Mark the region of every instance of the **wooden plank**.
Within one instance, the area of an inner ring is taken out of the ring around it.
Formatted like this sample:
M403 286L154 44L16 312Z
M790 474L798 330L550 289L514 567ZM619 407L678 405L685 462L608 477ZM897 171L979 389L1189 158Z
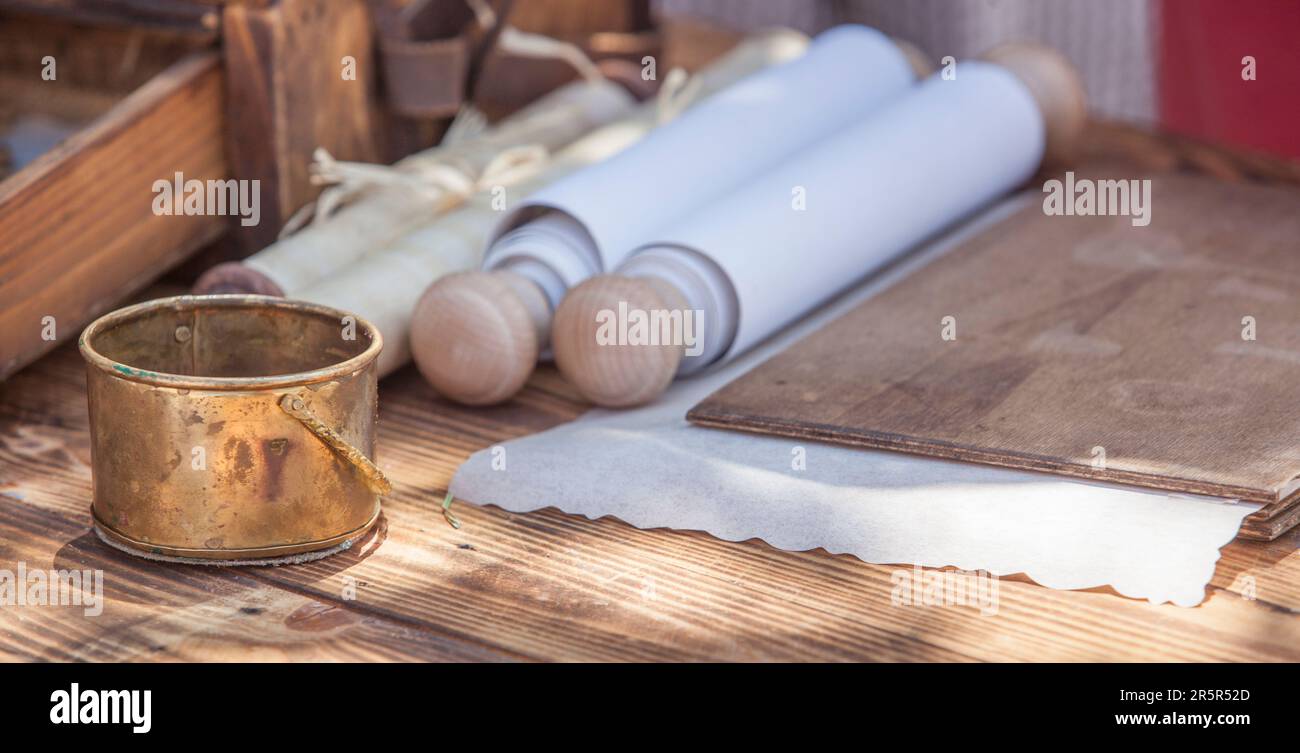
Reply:
M8 606L0 610L0 660L112 661L131 660L166 661L234 660L243 661L334 660L350 661L437 660L495 660L500 655L409 623L377 617L341 597L342 592L308 595L291 590L267 587L257 571L238 572L150 563L106 547L86 529L83 518L50 513L42 496L49 491L40 489L21 499L0 492L0 567L14 571L20 561L29 569L102 570L106 608L99 615L77 606L39 607Z
M139 290L193 250L222 234L227 218L216 216L154 215L152 182L182 172L186 179L224 179L226 168L222 144L222 78L217 55L197 52L154 78L96 121L0 184L0 371L0 380L56 345L43 337L52 316L58 341L74 337L85 324L124 297Z
M646 0L617 0L613 2L596 3L576 2L572 0L515 0L508 17L509 22L521 30L570 39L586 36L598 31L619 32L641 31L652 27Z
M1249 538L1263 540L1273 540L1300 524L1300 493L1295 493L1280 501L1267 505L1260 510L1248 516L1244 521L1239 535Z
M109 599L103 616L91 619L71 609L0 609L0 641L14 658L173 660L297 659L338 660L468 658L574 660L1245 660L1300 660L1300 558L1295 538L1267 544L1240 541L1226 548L1207 601L1199 608L1156 607L1102 590L1054 592L1017 577L1000 579L998 614L983 617L972 607L897 607L892 600L894 567L866 564L847 556L783 552L758 542L726 543L695 532L643 531L611 519L593 521L548 510L522 515L456 502L459 531L444 523L438 508L454 470L472 451L573 418L586 408L552 369L543 369L512 404L490 409L469 409L441 402L409 367L382 381L379 462L397 489L385 505L385 528L356 551L297 567L221 569L160 565L111 551L89 533L90 478L83 366L70 345L0 386L0 568L20 560L41 565L91 563L104 569ZM355 602L339 599L349 577L357 590Z
M1294 491L1300 463L1294 432L1300 420L1300 312L1293 304L1300 277L1300 192L1288 187L1230 185L1202 176L1158 175L1152 179L1150 227L1132 226L1129 217L1046 216L1038 202L897 284L703 401L689 416L698 423L916 453L1165 489L1271 503L1275 512ZM1134 179L1136 173L1087 170L1078 178ZM1242 335L1245 316L1257 323L1255 340ZM945 316L955 322L956 339L944 339Z
M83 127L106 114L121 101L121 97L95 90L62 91L53 97L49 87L38 81L0 71L0 90L5 91L7 100L0 107L0 127L8 126L11 119L24 114L39 113L75 125Z

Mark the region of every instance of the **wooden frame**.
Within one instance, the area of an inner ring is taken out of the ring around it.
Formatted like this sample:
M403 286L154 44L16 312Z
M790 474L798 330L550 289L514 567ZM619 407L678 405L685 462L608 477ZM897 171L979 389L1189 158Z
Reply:
M86 322L144 286L193 251L223 234L227 218L215 216L161 216L153 214L153 181L181 172L189 179L223 179L228 174L222 139L224 122L223 79L218 55L204 51L183 59L134 92L91 125L0 184L0 380L78 332Z
M378 160L377 104L372 75L372 31L364 0L212 0L208 2L156 2L152 0L0 0L15 47L7 76L28 88L26 101L40 101L46 87L85 113L104 113L58 147L0 183L0 380L28 363L202 247L226 237L206 260L249 254L273 240L289 214L316 196L308 172L312 150L321 146L341 159ZM157 216L152 212L153 182L179 173L187 179L259 180L259 224L247 228L225 216ZM95 69L141 54L148 63L126 82ZM57 83L40 81L39 51L56 51L59 67ZM343 55L353 56L361 74L350 80L341 75ZM24 33L34 34L37 44L20 44Z

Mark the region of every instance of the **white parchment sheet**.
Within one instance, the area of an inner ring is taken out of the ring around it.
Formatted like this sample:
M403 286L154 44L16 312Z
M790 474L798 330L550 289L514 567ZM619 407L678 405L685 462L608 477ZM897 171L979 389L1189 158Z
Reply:
M696 427L684 420L685 412L703 397L974 233L1040 197L1034 194L1008 201L958 231L917 252L723 368L677 383L656 402L640 409L617 411L595 409L569 424L505 443L505 470L493 470L491 449L475 453L456 473L450 490L457 498L522 513L550 506L591 518L614 516L637 527L700 530L730 542L759 538L780 549L800 551L821 547L833 553L848 553L872 563L981 569L1000 575L1022 573L1048 588L1079 589L1108 585L1126 596L1193 607L1202 601L1222 546L1233 538L1243 518L1261 506L1082 482L1044 474ZM806 470L792 470L793 449L806 451Z

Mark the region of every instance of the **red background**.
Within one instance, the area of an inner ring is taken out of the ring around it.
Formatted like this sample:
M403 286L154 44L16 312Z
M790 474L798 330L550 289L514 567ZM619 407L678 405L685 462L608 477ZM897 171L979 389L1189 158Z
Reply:
M1300 159L1300 0L1163 0L1159 66L1159 111L1162 125L1171 131L1234 144ZM1256 59L1256 81L1242 80L1242 57L1249 55Z

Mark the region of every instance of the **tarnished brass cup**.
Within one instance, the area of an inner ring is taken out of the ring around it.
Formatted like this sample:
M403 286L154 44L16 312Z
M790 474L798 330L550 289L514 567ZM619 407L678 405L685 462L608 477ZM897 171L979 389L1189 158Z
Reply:
M377 328L359 317L315 304L263 296L220 295L168 297L120 309L93 322L82 334L79 348L88 365L87 382L92 448L94 526L112 544L146 556L208 560L272 560L335 548L362 535L376 522L388 483L373 462L377 414L376 358L383 344Z

